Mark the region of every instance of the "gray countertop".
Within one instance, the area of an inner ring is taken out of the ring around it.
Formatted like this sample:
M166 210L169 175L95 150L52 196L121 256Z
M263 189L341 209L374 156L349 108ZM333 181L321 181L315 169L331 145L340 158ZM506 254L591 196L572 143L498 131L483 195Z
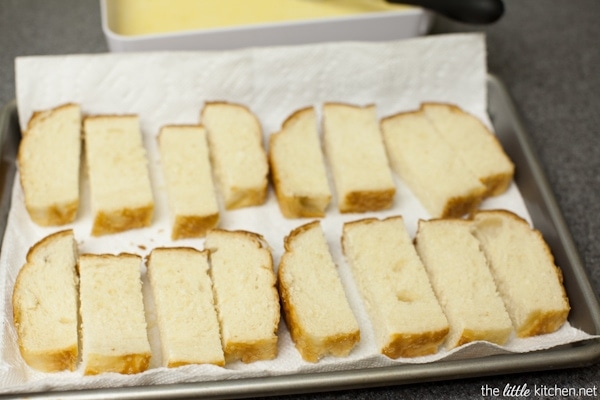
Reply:
M591 281L596 294L600 292L600 132L600 0L555 0L539 1L505 0L506 12L501 21L489 26L468 26L441 18L437 18L431 34L466 31L485 31L487 39L489 70L503 81L513 98L532 141ZM1 0L0 5L0 105L15 98L13 58L22 55L88 53L107 52L107 47L101 28L98 0ZM456 398L481 398L483 386L502 388L508 383L515 385L539 385L579 388L597 388L596 397L600 391L600 363L589 367L522 374L466 379L429 383L288 396L295 399Z

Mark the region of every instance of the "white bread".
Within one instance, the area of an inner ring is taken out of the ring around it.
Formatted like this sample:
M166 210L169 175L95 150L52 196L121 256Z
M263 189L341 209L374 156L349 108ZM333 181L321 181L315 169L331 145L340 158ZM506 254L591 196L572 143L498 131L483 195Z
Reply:
M401 113L382 119L381 124L384 140L393 169L409 187L432 217L459 217L476 209L482 201L486 188L473 173L469 170L453 148L442 139L425 115L423 111Z
M421 107L427 118L433 125L442 138L454 149L465 164L479 179L487 187L484 197L498 195L506 191L512 180L514 173L514 165L504 151L496 136L475 116L466 112L459 107L451 104L437 103L424 103Z
M227 210L263 204L266 199L268 180L268 164L267 157L263 144L262 128L258 119L249 109L242 105L223 102L207 102L201 113L201 123L207 128L211 159L217 183L224 201Z
M286 322L294 342L303 359L310 362L316 362L324 356L331 355L342 357L347 356L360 340L360 331L357 321L349 304L341 281L319 222L315 221L294 229L284 240L285 251L281 259L278 270L278 286Z
M213 290L221 331L222 342L226 363L240 359L245 363L276 358L278 338L277 334L280 317L280 308L271 253L261 236L250 232L215 229L208 232L205 242L205 248L209 250L211 267L210 272L213 283Z
M471 233L471 225L469 221L457 219L420 220L416 237L416 248L428 273L432 286L450 324L450 330L446 343L449 349L472 341L483 340L502 345L507 341L513 330L510 318L499 295L485 257L476 238Z
M478 211L473 217L474 234L481 243L482 248L487 257L499 291L515 328L517 336L525 337L553 332L563 325L568 315L570 307L562 281L562 273L554 263L554 257L539 231L531 228L528 222L511 212L503 210Z
M217 225L219 220L219 210L212 175L205 129L199 125L172 125L161 128L158 138L162 169L166 183L169 207L173 221L171 235L174 240L183 238L204 237L207 231Z
M78 357L78 279L76 270L77 256L77 246L71 230L66 230L49 235L32 246L27 255L25 263L17 276L12 296L13 316L17 334L17 340L22 357L30 367L45 372L55 372L65 370L75 371Z
M123 253L118 255L102 254L82 254L79 258L81 335L82 361L85 375L94 375L105 372L115 372L125 374L133 374L141 372L148 368L151 355L151 350L147 334L147 326L145 318L140 271L141 257L131 254Z
M392 358L421 356L436 353L448 335L449 325L430 284L427 273L418 255L404 226L402 217L398 216L381 220L373 218L344 223L342 242L344 254L349 263L350 267L371 321L381 353Z
M221 343L219 327L212 292L212 283L208 274L208 252L195 250L194 248L155 248L147 258L147 270L152 292L158 323L162 353L162 365L171 368L188 364L212 364L223 366L225 362Z
M96 236L120 232L131 229L149 226L153 218L154 203L146 157L140 130L138 117L134 115L101 115L84 117L84 135L90 185L93 220L92 235Z
M325 152L333 177L339 211L343 213L374 211L391 208L396 189L388 162L377 119L376 107L372 105L361 107L336 103L326 103L323 107L323 139Z
M64 225L75 220L79 206L79 187L81 144L81 113L79 105L70 103L50 110L35 112L28 123L27 128L23 130L23 136L19 146L18 157L20 180L23 189L26 209L34 222L39 225L44 226Z
M331 199L331 195L319 137L317 121L314 108L305 108L297 111L287 118L280 131L270 135L269 158L273 183L281 212L286 218L324 217L326 209Z

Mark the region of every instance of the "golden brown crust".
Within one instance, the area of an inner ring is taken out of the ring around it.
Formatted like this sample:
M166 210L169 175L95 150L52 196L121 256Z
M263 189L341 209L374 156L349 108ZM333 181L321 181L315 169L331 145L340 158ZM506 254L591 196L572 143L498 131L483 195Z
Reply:
M250 187L241 187L233 186L227 188L228 195L225 201L225 209L230 210L246 207L264 204L267 198L268 180L268 158L265 150L262 144L263 139L262 128L257 116L247 107L241 104L224 101L207 101L201 113L201 119L204 120L206 109L211 106L217 106L224 105L241 109L248 113L251 116L255 126L256 137L260 146L261 156L264 160L267 170L260 186ZM210 129L208 129L208 139L209 147L212 146ZM214 163L214 154L211 153L211 159ZM223 182L218 182L219 186L223 186ZM219 180L218 172L215 177Z
M64 108L69 108L74 106L78 107L78 104L70 102L58 106L53 108L49 110L39 111L34 111L31 116L27 124L26 129L21 133L25 137L32 128L37 124L42 122L50 116L51 116L53 112L60 110Z
M55 349L51 351L43 352L34 351L27 348L23 342L24 330L28 328L22 324L24 311L21 307L19 296L23 289L23 280L25 275L33 266L32 262L36 252L46 246L51 244L51 242L64 236L73 236L73 229L67 229L48 235L36 243L28 250L25 263L18 273L13 290L12 297L13 319L17 333L17 341L21 355L27 364L34 369L46 372L56 372L68 369L68 370L75 371L78 358L78 346L77 344L61 349Z
M321 218L325 216L325 210L331 199L331 196L324 196L326 197L288 195L283 191L278 169L272 159L269 159L270 165L271 175L276 196L281 213L286 218Z
M257 341L249 342L223 341L223 349L226 363L236 360L240 360L245 363L249 363L261 360L269 360L275 358L278 353L278 332L280 314L277 310L277 315L273 322L273 332L272 336ZM279 296L276 285L276 277L273 271L273 258L267 242L263 236L257 233L243 230L236 230L232 231L216 228L210 231L216 234L234 234L249 239L257 248L266 250L269 257L268 271L271 271L271 297L279 309ZM215 299L218 304L218 299L215 294ZM208 247L209 252L214 250Z
M202 250L199 250L195 248L186 246L174 246L172 247L156 247L145 257L146 267L149 271L152 267L152 263L150 263L150 260L154 254L162 252L171 252L169 251L186 252L192 254L197 254L208 255L210 251L206 249Z
M97 354L89 354L84 371L84 375L95 375L107 372L114 372L122 374L136 374L144 371L148 369L151 357L151 353L141 353L139 354L131 354L116 356L109 356Z
M155 205L152 204L132 209L128 208L121 209L110 212L104 211L98 211L94 219L91 235L98 236L126 231L127 230L150 226L152 221L154 206Z
M263 340L252 342L236 342L230 341L224 344L223 349L226 362L240 360L245 363L250 363L262 360L270 360L276 358L278 353L278 339L276 334L273 337Z
M517 336L522 338L539 335L555 332L557 330L564 324L569 314L570 308L562 310L555 310L544 312L539 311L530 314L526 322L516 329Z
M350 352L360 340L360 330L357 330L343 334L332 335L327 337L315 337L307 332L302 325L298 316L295 308L292 303L290 294L291 288L282 278L287 266L285 257L282 257L278 270L278 274L277 285L282 306L284 319L297 349L305 361L314 363L319 361L323 357L330 354L334 356L341 357L347 356ZM284 248L286 252L291 251L291 244L296 237L320 224L320 221L312 221L294 229L290 233L284 240Z
M458 218L475 211L483 200L484 188L480 190L474 190L462 196L449 198L442 213L441 218Z
M264 184L259 188L241 188L233 187L231 193L234 195L226 202L225 207L228 210L232 210L240 208L258 205L262 205L266 201L268 183L265 178Z
M56 226L65 225L75 220L79 206L79 200L62 204L54 204L48 207L40 208L34 207L26 202L25 206L32 220L37 224L41 226ZM21 175L21 181L23 181L25 175Z
M116 114L89 114L85 116L82 120L85 124L85 121L90 120L100 120L104 119L123 118L138 118L138 114L118 114L114 113Z
M63 349L40 353L30 351L22 345L22 342L18 339L19 349L24 360L30 367L39 371L50 373L54 372L58 372L66 370L75 371L78 359L78 347L75 345Z
M166 366L168 368L176 368L182 366L188 365L197 364L196 362L184 360L179 360L181 361L169 361ZM222 367L225 366L225 361L221 360L212 360L214 361L208 361L203 363L206 364L210 364Z
M53 204L48 207L39 208L30 204L27 199L27 193L25 193L25 206L32 220L37 224L41 226L56 226L65 225L74 221L76 217L79 206L79 199L59 204ZM49 110L39 111L34 111L30 119L27 124L27 128L22 131L22 139L17 152L17 163L20 167L20 181L23 188L25 187L24 181L28 179L26 169L23 168L24 162L24 157L23 153L30 138L29 133L35 126L42 123L56 112L71 107L78 107L77 103L66 103Z
M219 213L206 216L191 215L189 216L180 215L175 217L173 225L171 238L175 240L187 238L198 238L205 237L209 230L217 226L219 219Z
M232 107L236 107L243 110L248 113L252 116L257 128L257 135L262 143L262 128L260 123L258 119L255 115L250 108L242 104L225 101L207 101L201 113L201 118L203 118L205 110L209 106L220 106L224 105Z
M526 337L549 333L556 331L566 322L570 309L570 303L564 287L562 270L555 264L555 259L549 246L545 240L541 232L530 225L528 221L511 211L503 209L495 209L493 210L481 210L473 213L470 217L471 221L478 215L495 215L514 220L515 222L527 225L543 246L543 250L545 255L549 261L554 267L554 271L557 277L562 292L561 295L565 305L564 309L545 311L547 312L537 311L528 316L527 320L519 326L515 326L516 332L518 337Z
M281 136L281 131L271 135L269 138L269 150L268 158L270 169L271 178L280 209L284 218L320 218L325 216L325 211L331 199L331 195L327 196L310 196L287 194L283 189L283 180L280 175L280 171L275 162L272 150ZM312 106L298 110L286 119L282 125L284 129L290 123L297 119L301 118L304 113L313 111Z
M295 308L291 302L290 297L290 287L282 281L281 277L286 267L284 260L281 262L278 274L279 275L278 284L279 293L283 310L284 319L297 349L304 360L308 362L316 363L323 357L329 354L339 357L347 356L354 347L360 340L360 331L358 330L344 334L333 335L323 338L315 337L309 334L303 327L299 319ZM307 230L312 223L302 228Z
M411 334L394 334L386 346L381 349L381 353L393 359L404 357L408 358L428 355L437 353L439 347L445 340L449 331L449 327L437 331L433 331Z
M501 173L483 177L479 180L486 186L486 190L483 195L484 198L500 195L506 191L511 184L514 174L514 164L506 154L500 142L495 134L478 118L455 104L443 102L425 102L421 104L420 110L422 110L428 106L445 106L450 112L458 114L465 114L471 116L489 135L498 151L504 154L511 167L510 170L505 173Z
M331 198L330 196L320 198L305 196L285 196L278 188L277 183L275 183L275 192L282 215L286 218L292 219L295 218L320 218L325 217L325 209Z
M233 234L248 238L250 240L255 244L257 248L263 248L269 250L269 255L271 258L270 266L272 271L273 264L272 259L268 243L265 238L261 235L257 233L244 230L229 230L218 228L213 228L208 232L213 232L217 234Z
M360 213L370 211L376 211L388 209L392 207L395 194L395 188L393 189L359 191L355 191L347 193L343 201L339 205L339 211L342 213Z
M513 179L513 173L506 173L504 174L498 174L482 178L481 181L487 188L486 192L484 193L484 197L490 197L497 196L507 191Z

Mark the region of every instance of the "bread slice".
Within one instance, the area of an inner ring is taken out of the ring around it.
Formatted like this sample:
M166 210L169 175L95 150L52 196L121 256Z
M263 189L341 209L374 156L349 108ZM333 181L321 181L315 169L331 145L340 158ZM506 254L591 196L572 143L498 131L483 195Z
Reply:
M55 372L65 370L75 370L78 358L78 278L76 270L77 256L77 247L72 230L65 230L47 236L30 248L25 263L17 276L12 296L13 316L17 334L17 340L22 357L30 367L45 372Z
M210 152L217 183L224 201L225 208L230 210L249 206L260 205L266 200L268 180L268 164L267 157L263 144L262 128L258 119L248 108L243 105L223 102L207 102L201 113L201 121L208 131L208 141L210 148Z
M343 250L350 267L373 326L381 353L391 358L421 356L436 353L448 335L449 329L448 322L434 293L425 269L404 226L403 218L399 216L381 220L373 218L344 223L342 239Z
M477 209L487 189L469 169L451 146L442 139L423 111L401 113L382 119L381 124L384 140L393 169L409 187L432 217L459 217Z
M512 181L514 173L514 165L504 151L496 136L475 116L466 112L459 107L451 104L437 103L424 103L421 107L428 119L443 138L454 149L465 164L480 180L486 187L485 197L498 195L506 191Z
M145 318L140 272L141 256L123 253L118 255L102 254L82 254L79 259L80 289L80 306L82 349L82 361L85 375L94 375L106 372L114 372L124 374L133 374L141 372L148 368L151 355L151 350L147 334L147 326Z
M294 229L285 239L284 244L285 250L278 268L278 285L286 322L294 342L303 359L309 362L316 362L324 356L331 355L342 357L347 356L360 340L360 328L348 302L344 289L319 222L315 221Z
M242 231L230 231L215 229L208 232L204 247L210 251L211 275L215 300L221 331L222 343L226 362L240 360L245 363L276 358L278 338L277 334L280 315L279 298L275 287L276 279L274 274L272 257L267 245L261 236L254 233Z
M377 119L376 107L372 105L361 107L336 103L326 103L323 107L323 138L325 151L332 173L336 192L339 211L343 213L374 211L387 209L392 206L396 189L388 162Z
M127 230L149 226L153 218L154 203L146 157L141 135L138 116L134 115L87 116L84 120L85 147L89 174L93 220L92 235L97 236L121 232Z
M528 222L511 212L504 210L479 211L473 216L474 234L481 243L482 248L489 261L490 268L518 336L525 337L553 332L560 328L566 320L570 309L569 302L562 281L562 273L554 262L554 257L539 231L531 228Z
M158 137L162 168L165 177L170 211L173 219L171 236L174 240L183 238L204 237L207 231L217 225L219 220L219 210L212 175L205 129L199 125L176 126L170 125L162 128Z
M465 220L453 219L443 220L419 221L416 239L416 249L424 264L428 273L432 286L450 324L450 330L446 343L449 349L473 341L482 340L504 345L513 331L512 322L498 293L484 254L479 247L479 242L471 233L471 224Z
M162 365L170 368L190 364L212 364L223 366L225 362L222 348L218 321L212 294L212 283L208 274L208 252L195 250L194 248L155 248L147 258L147 269L156 311L162 351Z
M74 221L79 207L79 188L81 141L81 113L79 104L68 103L50 110L35 112L28 123L19 146L18 157L20 180L23 189L26 208L32 220L37 224L43 226L63 225Z
M283 215L288 218L319 217L325 216L325 211L331 199L331 195L317 127L317 121L314 108L305 108L295 112L283 123L281 131L270 136L269 158L273 182L279 205Z

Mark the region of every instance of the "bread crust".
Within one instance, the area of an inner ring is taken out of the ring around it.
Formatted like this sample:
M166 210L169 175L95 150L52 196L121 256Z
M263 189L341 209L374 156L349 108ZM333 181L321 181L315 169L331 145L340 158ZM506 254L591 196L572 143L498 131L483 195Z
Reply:
M133 353L108 354L95 352L92 350L86 350L85 346L84 333L85 320L82 313L81 337L83 352L84 375L95 375L106 372L115 372L123 374L134 374L142 372L148 369L151 357L151 350ZM123 252L116 255L110 254L80 254L80 262L77 264L78 270L81 265L81 260L88 257L94 259L108 260L123 259L133 259L140 262L142 261L142 257L136 254ZM92 334L101 335L99 331ZM80 305L80 314L83 309ZM144 325L147 324L144 316ZM113 348L113 352L119 352Z
M393 333L387 337L387 341L382 346L380 350L382 354L393 359L401 357L407 358L423 356L437 353L440 347L447 337L449 330L449 325L444 328L413 333L403 332ZM380 222L391 221L404 221L403 216L395 215L381 219L374 217L369 217L347 222L344 225L344 231L354 226L366 225ZM348 243L346 243L347 235L342 235L342 250L345 255L348 254Z
M435 218L459 218L476 210L483 200L487 190L483 183L469 188L462 188L462 193L449 197L444 198L444 204L440 209L434 210L427 206L428 211ZM394 119L406 116L424 116L424 112L421 105L421 109L408 111L399 112L381 119L380 124L384 132L383 127L387 121L393 121ZM420 181L417 185L408 182L410 189L424 206L422 198L422 192L428 189L421 186ZM387 149L390 145L386 139L386 135L384 134L384 141ZM477 178L473 176L475 184ZM393 168L399 173L397 167ZM393 159L390 157L393 165L394 163ZM389 148L387 153L390 154Z
M566 322L570 311L570 304L563 282L563 276L562 271L555 263L554 256L548 244L539 230L531 227L528 221L511 211L503 209L495 209L493 210L482 210L474 212L470 216L470 220L474 220L478 214L498 215L503 217L528 226L537 239L542 245L543 251L545 256L553 266L553 272L555 273L561 289L561 296L566 306L562 309L548 310L544 311L538 310L534 310L522 324L518 325L513 322L517 336L523 338L555 332Z
M269 161L271 177L280 209L284 217L289 218L321 218L325 216L325 211L331 199L332 195L324 196L313 196L291 193L287 193L284 189L284 180L272 153L283 132L287 127L290 124L301 118L305 113L313 111L313 107L305 107L294 112L283 122L281 131L273 134L269 138Z
M391 208L393 204L395 193L395 189L388 189L377 191L373 190L353 191L346 194L343 200L339 205L339 211L342 213L360 213L377 210L385 210Z
M116 356L110 356L92 353L88 355L88 361L84 370L84 375L96 375L107 372L114 372L122 374L136 374L144 371L148 369L151 356L151 353L132 354L128 354Z
M322 337L312 335L306 330L301 321L291 298L292 287L286 283L282 277L286 270L287 264L283 256L278 268L278 277L277 284L285 321L295 345L301 356L305 361L314 363L318 362L321 358L327 355L332 355L338 357L344 357L348 355L360 340L360 330L358 329L348 332ZM297 237L319 225L319 221L312 221L297 228L291 231L289 235L284 238L284 248L286 252L292 251L291 244Z
M297 312L290 300L290 292L291 288L279 279L278 286L282 307L284 311L284 318L297 349L305 361L316 363L324 356L330 354L334 356L341 357L346 357L360 340L360 331L358 330L344 334L340 334L321 338L310 335L303 327L298 317ZM279 271L285 270L285 263L279 265Z
M45 227L66 225L74 221L77 215L79 207L79 200L67 202L60 204L53 204L47 207L36 207L27 201L25 205L32 220L37 224ZM21 181L25 178L21 174Z
M273 320L272 331L272 335L258 340L241 342L235 340L227 339L223 334L221 335L224 355L226 363L239 360L245 363L250 363L261 360L268 360L276 358L278 354L278 331L280 319L279 305L279 296L276 285L276 277L273 271L273 258L268 244L264 237L258 233L242 230L236 230L232 231L219 228L214 228L209 231L218 234L231 234L238 235L247 239L259 249L265 249L269 257L269 261L268 270L271 271L272 285L270 286L269 295L272 299L278 310L276 316ZM212 271L212 259L211 262L211 278L213 281L213 289L215 304L219 318L221 329L223 329L222 320L219 309L219 297L215 288L215 282ZM209 255L215 250L208 247Z
M186 299L193 295L195 299L190 301L186 310L197 310L190 312L186 311L185 316L198 312L198 308L189 306L197 300L208 295L211 302L206 301L207 310L200 311L202 319L193 325L179 326L178 333L183 329L190 329L176 340L172 337L168 339L161 336L162 362L165 367L172 368L192 364L211 364L224 367L225 362L212 291L212 283L208 275L208 270L202 266L202 274L204 279L191 281L194 292L189 292L190 288L187 284ZM159 303L160 299L157 295L156 285L160 283L165 277L165 272L161 273L162 266L158 266L153 263L153 258L161 255L174 256L185 255L189 257L202 257L206 262L206 268L208 268L209 251L185 246L177 247L158 247L153 249L145 258L147 269L147 274L152 289L159 331L162 335L163 330L171 323L168 316L174 308L168 307L160 311ZM178 283L181 278L186 279L189 269L180 270L178 265L175 277ZM201 355L197 353L195 349L218 349L209 356L205 353ZM188 336L187 333L192 332L199 334L201 330L201 338L193 335ZM168 296L178 296L176 292L170 291ZM193 269L198 270L199 265L194 261ZM191 336L196 338L192 347L190 341ZM185 354L180 354L184 347L188 347ZM177 321L181 322L187 317L182 317ZM203 287L208 286L202 295ZM214 341L210 343L209 334Z
M24 280L25 275L33 266L32 262L36 252L49 245L54 241L60 238L73 235L71 228L48 235L32 246L29 250L26 256L26 261L17 276L13 290L12 296L13 320L17 333L17 342L21 355L25 361L31 368L45 372L56 372L66 370L75 371L78 359L79 351L77 342L63 348L57 349L49 349L46 351L39 351L29 348L24 341L23 337L28 326L23 326L24 314L28 311L22 307L20 300L21 292L26 291ZM77 315L73 316L76 320Z
M440 218L458 218L476 211L483 200L483 197L485 192L483 188L482 190L474 190L462 196L453 197L447 200Z
M388 209L392 207L396 189L393 181L391 181L390 186L382 188L381 190L356 190L343 193L337 193L338 199L338 208L341 213L363 213L369 211L378 211ZM327 109L340 109L363 110L371 109L376 107L375 103L371 103L361 106L340 102L328 102L323 105L323 112L325 113ZM380 133L383 150L383 157L386 158L385 163L385 168L389 170L389 164L387 159L385 144L383 137ZM381 124L377 123L377 128L381 133ZM327 142L325 139L325 152L327 155ZM334 181L336 180L334 172ZM390 170L390 177L392 176Z
M470 116L487 132L497 151L504 154L510 166L509 170L503 173L492 174L487 176L481 176L480 181L486 186L486 190L483 194L483 198L497 196L505 192L512 182L514 174L514 164L506 154L500 142L495 134L478 118L472 114L467 112L457 105L455 104L444 102L423 102L420 108L422 110L428 106L445 106L450 112L460 114L466 114Z
M28 143L31 138L30 131L59 111L73 107L80 107L75 103L69 102L45 111L34 111L27 124L27 128L22 131L22 139L17 152L17 163L20 167L20 182L24 190L26 208L32 220L37 224L41 226L61 226L73 222L76 218L79 206L79 195L74 199L60 203L49 204L45 207L40 207L32 204L27 193L25 192L26 180L29 179L27 171L25 167L25 157L24 153ZM46 178L50 180L56 178Z
M225 105L231 107L236 107L250 114L253 118L257 132L256 136L259 142L267 169L265 176L261 185L254 187L246 187L234 186L227 188L229 193L226 197L225 194L226 190L217 173L215 175L218 184L224 197L225 209L230 210L252 206L261 205L266 201L268 190L268 158L263 146L262 128L257 117L250 108L242 104L225 101L207 101L201 113L201 120L204 120L204 114L208 106L214 106ZM206 130L209 131L208 140L212 163L216 162L210 139L210 130Z
M437 353L440 346L446 338L450 329L448 328L436 331L431 331L413 334L394 334L386 345L381 350L382 354L393 359L401 357L409 358L423 356Z
M219 217L219 213L205 216L191 215L182 215L176 216L173 225L171 238L175 240L187 238L192 238L205 237L208 231L218 225Z
M149 205L133 208L125 208L112 211L105 211L99 210L96 214L91 232L92 236L99 236L122 232L127 230L146 227L151 224L154 210L154 203Z

